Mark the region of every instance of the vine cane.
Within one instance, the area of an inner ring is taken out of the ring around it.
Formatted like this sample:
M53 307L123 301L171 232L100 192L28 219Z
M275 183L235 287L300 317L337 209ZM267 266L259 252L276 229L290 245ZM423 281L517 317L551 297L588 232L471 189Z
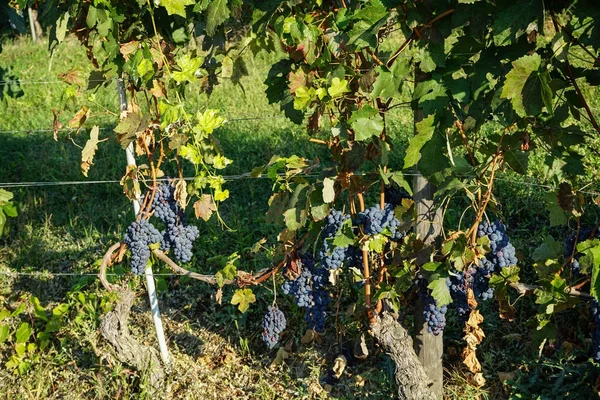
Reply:
M167 368L170 369L170 358L167 346L159 308L155 284L151 266L147 266L144 274L145 276L152 316L154 323L158 341L161 357ZM126 94L123 79L119 78L117 81L117 87L119 98L121 113L125 112L127 108ZM133 141L126 149L127 166L135 166L136 164L133 148ZM138 198L133 200L133 206L136 218L140 211L140 203Z

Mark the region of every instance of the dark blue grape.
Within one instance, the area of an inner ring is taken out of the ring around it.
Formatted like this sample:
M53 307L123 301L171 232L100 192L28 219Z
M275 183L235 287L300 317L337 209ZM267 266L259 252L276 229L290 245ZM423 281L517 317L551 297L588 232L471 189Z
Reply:
M426 322L428 326L428 332L433 334L437 336L442 332L445 327L446 323L446 319L445 315L447 311L447 307L446 305L438 307L436 302L434 298L429 294L425 294L423 299L424 303L423 315Z
M150 245L156 243L160 243L162 239L161 233L147 220L143 220L139 221L134 221L128 228L124 237L124 243L127 245L131 252L131 269L133 273L140 275L144 273L151 254Z
M322 266L317 266L310 255L304 255L298 264L299 268L299 275L293 279L289 279L287 271L283 271L287 279L282 286L282 289L285 294L293 296L296 304L300 307L305 309L305 319L309 327L317 332L323 332L325 327L326 308L330 300L329 294L325 287L328 281L328 271Z
M385 186L384 192L385 196L385 201L395 207L401 204L403 199L411 199L411 196L403 189L394 184L390 184Z
M263 319L262 324L262 339L271 350L279 341L281 332L286 329L286 319L284 314L278 307L274 306L269 306L268 310Z
M498 273L503 268L517 264L516 250L510 242L505 225L499 220L491 224L485 221L478 226L478 237L488 236L491 250L483 259L479 260L478 265L469 267L468 271L468 284L473 290L476 297L484 301L493 298L494 290L489 285L489 279L493 273ZM459 272L455 271L455 276L450 278L451 284L450 289L454 304L459 317L465 317L469 314L469 309L466 298L466 287L465 272Z
M358 214L356 220L356 224L362 226L365 234L370 235L374 235L382 233L386 228L389 229L391 235L390 237L394 240L401 240L406 234L406 232L400 230L400 221L395 216L393 206L387 202L382 210L379 206L373 206Z

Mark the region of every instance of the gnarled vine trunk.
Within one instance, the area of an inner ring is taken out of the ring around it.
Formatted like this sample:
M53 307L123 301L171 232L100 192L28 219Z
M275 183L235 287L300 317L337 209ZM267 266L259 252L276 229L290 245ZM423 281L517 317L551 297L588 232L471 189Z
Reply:
M102 320L100 330L102 335L114 348L116 357L122 362L140 371L148 373L150 385L154 391L159 390L163 383L165 374L161 365L159 355L155 348L143 345L139 342L129 333L128 324L129 315L135 296L131 289L127 288L123 289L119 289L119 300L114 310L106 314Z
M374 336L389 355L396 365L395 378L398 388L398 395L401 400L435 400L436 396L432 390L432 384L425 371L413 347L413 341L410 335L394 317L385 311L382 315L371 327Z

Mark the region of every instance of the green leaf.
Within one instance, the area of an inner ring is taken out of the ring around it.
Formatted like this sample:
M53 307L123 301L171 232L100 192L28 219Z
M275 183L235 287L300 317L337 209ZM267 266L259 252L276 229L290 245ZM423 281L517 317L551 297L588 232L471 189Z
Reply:
M57 20L56 25L56 38L59 44L60 43L65 39L65 38L68 26L68 21L70 16L69 13L70 12L66 12Z
M394 182L400 187L406 190L406 191L411 197L413 194L412 189L410 186L409 182L405 179L404 174L400 171L395 171L391 174L390 179Z
M28 322L23 322L19 327L15 333L16 343L26 343L29 339L31 335L31 328Z
M305 86L300 86L302 87L297 88L295 92L294 101L293 105L294 109L302 111L309 107L312 102L316 97L316 90L312 87L309 88Z
M185 53L177 59L176 63L180 70L178 71L173 71L172 74L173 79L178 83L187 82L192 82L196 79L195 72L199 69L203 62L203 58L197 57L192 58L191 54Z
M557 226L566 225L568 222L568 216L566 212L559 206L556 192L546 192L543 197L543 200L547 210L549 211L550 226Z
M6 190L0 188L0 205L4 204L2 203L7 203L12 200L14 196L13 193L9 192Z
M0 324L0 344L7 340L9 336L9 325L7 324Z
M543 14L541 11L542 3L540 0L528 0L523 1L515 1L511 6L499 8L501 11L495 16L495 20L492 28L494 44L497 46L507 46L514 43L516 39L526 33L526 29L536 16ZM540 26L540 20L537 25Z
M226 21L230 16L230 11L228 5L228 0L212 0L208 6L206 12L206 30L209 36L213 36L216 32L216 28Z
M231 305L238 305L238 309L244 314L248 309L250 304L255 302L256 298L251 289L247 288L245 289L237 289L234 294L231 300Z
M544 243L534 250L532 258L536 263L543 262L547 260L551 260L556 259L562 255L562 244L554 239L553 237L548 235L545 239Z
M374 252L380 254L382 253L388 241L387 237L381 234L376 234L378 235L374 235L370 240L369 238L368 244L369 250Z
M48 320L44 307L42 307L38 298L32 295L30 298L31 304L33 305L35 316L47 322Z
M408 59L397 59L393 64L389 70L384 66L377 67L378 76L373 87L371 94L372 98L380 97L384 99L400 97L400 89L404 79L408 76L411 71L410 63Z
M424 264L423 264L421 268L426 271L430 272L434 272L438 270L438 268L443 264L440 262L428 262Z
M383 119L377 110L369 105L365 105L359 110L354 112L350 120L349 121L354 132L356 141L362 141L370 139L371 137L380 135L384 128Z
M421 121L420 121L415 124L418 133L414 137L410 139L409 145L406 151L403 170L409 168L415 165L419 160L421 156L420 153L421 149L433 136L435 129L435 124L434 126L435 119L434 115L430 115Z
M429 42L426 47L421 48L419 54L420 66L419 66L422 72L429 73L433 71L438 67L445 67L445 57L444 48L443 44L438 44Z
M345 79L341 79L337 77L334 77L331 82L331 86L326 90L332 98L336 98L340 97L345 93L350 92L350 89L348 85L348 81Z
M186 16L185 6L195 4L195 0L161 0L160 3L167 11L168 15L178 15L184 18L188 17Z
M506 80L502 89L501 98L509 98L515 111L520 117L524 117L528 115L535 115L540 114L544 105L550 106L550 113L552 108L552 95L546 71L538 72L541 65L541 58L539 54L535 53L536 54L524 56L512 62L513 68L506 75Z
M434 275L428 284L428 288L432 291L431 295L435 300L438 307L450 304L452 300L449 289L446 283L447 277Z
M336 234L332 242L334 247L345 247L355 244L356 238L352 229L352 221L349 219L342 223L342 226Z

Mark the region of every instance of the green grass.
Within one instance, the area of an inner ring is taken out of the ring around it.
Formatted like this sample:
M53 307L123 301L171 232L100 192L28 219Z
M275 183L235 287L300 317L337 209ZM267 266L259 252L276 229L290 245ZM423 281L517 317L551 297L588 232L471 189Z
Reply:
M148 395L144 388L145 376L115 361L109 346L98 336L99 317L112 303L94 277L2 275L1 272L97 273L99 259L111 244L121 239L124 230L134 218L131 206L118 183L14 188L21 215L10 222L10 233L0 240L0 305L13 309L24 298L35 294L46 308L63 302L70 305L70 315L56 334L52 346L26 376L15 375L3 367L12 347L0 344L0 398L141 398ZM258 303L243 315L227 303L233 288L225 288L223 305L216 304L214 289L186 279L162 276L159 280L161 306L175 371L168 379L171 398L319 398L328 396L319 384L341 349L335 343L333 321L322 345L306 346L299 344L304 319L288 298L278 298L279 305L286 310L291 327L285 339L294 342L292 357L283 365L269 367L274 354L266 352L258 334L263 310L272 301L271 285L256 288ZM61 131L56 142L51 132L36 132L53 128L53 110L65 110L58 118L65 126L82 103L100 112L93 114L90 121L103 127L102 137L111 137L118 106L114 82L98 89L93 100L80 98L77 104L64 100L65 83L30 84L26 82L57 81L57 74L76 68L86 73L91 70L84 52L72 40L62 44L51 61L44 45L32 45L25 38L3 45L0 67L9 67L23 82L24 97L0 101L0 131L22 131L0 134L0 182L119 180L125 169L125 154L113 138L100 146L87 179L79 171L81 145L85 143L87 132L69 135ZM310 142L303 128L286 121L275 105L269 105L264 94L268 64L278 57L264 54L246 60L252 75L242 79L243 89L224 81L209 97L190 87L186 105L190 111L216 107L230 120L217 134L226 155L235 162L223 172L228 175L243 174L268 161L274 153L284 156L296 154L330 165L327 148ZM462 327L452 321L445 332L446 387L449 398L503 398L508 396L498 377L499 373L544 369L530 343L536 326L530 322L536 306L530 297L517 302L517 320L512 323L498 319L496 306L484 307L486 336L479 352L488 383L482 390L472 387L461 372L458 354L461 348ZM200 226L201 236L191 268L206 273L217 268L208 261L211 257L240 251L242 269L253 272L271 264L279 227L264 223L271 186L266 179L242 179L227 183L232 197L221 206L222 216L233 231L223 230L214 220ZM509 174L497 182L498 212L510 228L513 242L522 256L523 275L533 278L530 255L544 234L565 235L565 229L549 228L548 217L542 203L544 189L513 181L515 177ZM390 361L369 341L374 357L349 366L341 381L333 387L332 398L390 398L394 392ZM389 119L389 135L394 145L390 168L400 169L403 152L412 130L412 112L399 107ZM141 278L130 278L139 295L130 323L133 334L148 344L157 347ZM568 334L580 359L569 359L561 370L578 371L588 364L580 360L586 350L584 338L590 330L568 331L585 311L580 309L556 319ZM361 325L348 315L341 315L344 348L351 345ZM516 394L540 393L545 380L526 385L521 372L512 387ZM463 211L459 200L448 212L447 225L455 229ZM535 179L543 182L541 160L537 155L532 163ZM598 177L594 158L585 159L590 181ZM267 241L259 255L248 250L264 237ZM590 384L586 374L577 372L584 388ZM555 363L563 357L558 353L549 358ZM35 321L31 307L25 317ZM593 109L597 111L600 100L594 100ZM113 269L124 273L125 264Z

